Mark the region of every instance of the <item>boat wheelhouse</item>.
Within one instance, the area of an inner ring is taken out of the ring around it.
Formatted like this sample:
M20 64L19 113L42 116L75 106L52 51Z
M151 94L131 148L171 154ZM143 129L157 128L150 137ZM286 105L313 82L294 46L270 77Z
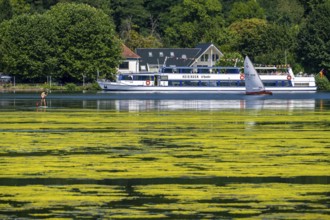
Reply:
M178 91L189 91L193 92L206 91L233 92L234 93L245 93L245 78L243 69L239 67L162 67L159 72L119 73L115 82L112 82L104 80L99 80L98 83L103 90L110 91ZM293 91L311 92L316 91L315 80L313 76L295 76L290 68L288 68L280 74L277 72L273 73L274 69L267 69L258 67L260 68L256 68L264 85L267 90L282 92Z

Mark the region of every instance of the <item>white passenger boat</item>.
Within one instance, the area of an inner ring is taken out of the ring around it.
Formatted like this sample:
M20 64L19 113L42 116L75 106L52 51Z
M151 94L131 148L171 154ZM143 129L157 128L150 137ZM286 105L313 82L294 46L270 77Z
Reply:
M118 73L115 83L107 80L98 80L98 83L101 88L106 91L138 91L161 92L168 92L172 91L177 92L213 92L236 93L245 93L245 80L244 69L237 67L163 67L160 72ZM312 76L295 76L290 68L281 69L277 67L268 67L256 68L265 87L265 89L274 92L316 92L315 78Z

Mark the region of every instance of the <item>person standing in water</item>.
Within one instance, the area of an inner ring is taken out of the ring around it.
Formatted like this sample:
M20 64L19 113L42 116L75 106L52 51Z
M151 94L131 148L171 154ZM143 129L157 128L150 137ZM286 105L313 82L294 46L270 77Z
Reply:
M47 106L46 101L46 99L47 93L43 91L41 94L41 101L40 106Z

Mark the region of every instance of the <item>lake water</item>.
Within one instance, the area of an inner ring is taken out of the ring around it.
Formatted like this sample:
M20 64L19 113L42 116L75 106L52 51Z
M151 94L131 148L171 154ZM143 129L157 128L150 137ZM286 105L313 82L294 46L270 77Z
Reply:
M127 93L61 93L51 92L47 98L48 108L37 108L40 93L0 93L0 219L330 219L329 201L330 111L330 93L278 94L271 96L252 96L210 93L187 94Z

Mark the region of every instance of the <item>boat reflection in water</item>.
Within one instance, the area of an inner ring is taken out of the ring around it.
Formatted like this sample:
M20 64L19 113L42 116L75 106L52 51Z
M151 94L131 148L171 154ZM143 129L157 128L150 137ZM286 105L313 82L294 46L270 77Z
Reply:
M97 109L114 109L118 111L135 111L158 110L215 110L238 109L252 109L259 110L257 109L282 110L307 109L314 110L316 106L316 102L314 99L302 100L290 100L260 99L247 99L243 100L97 100Z

